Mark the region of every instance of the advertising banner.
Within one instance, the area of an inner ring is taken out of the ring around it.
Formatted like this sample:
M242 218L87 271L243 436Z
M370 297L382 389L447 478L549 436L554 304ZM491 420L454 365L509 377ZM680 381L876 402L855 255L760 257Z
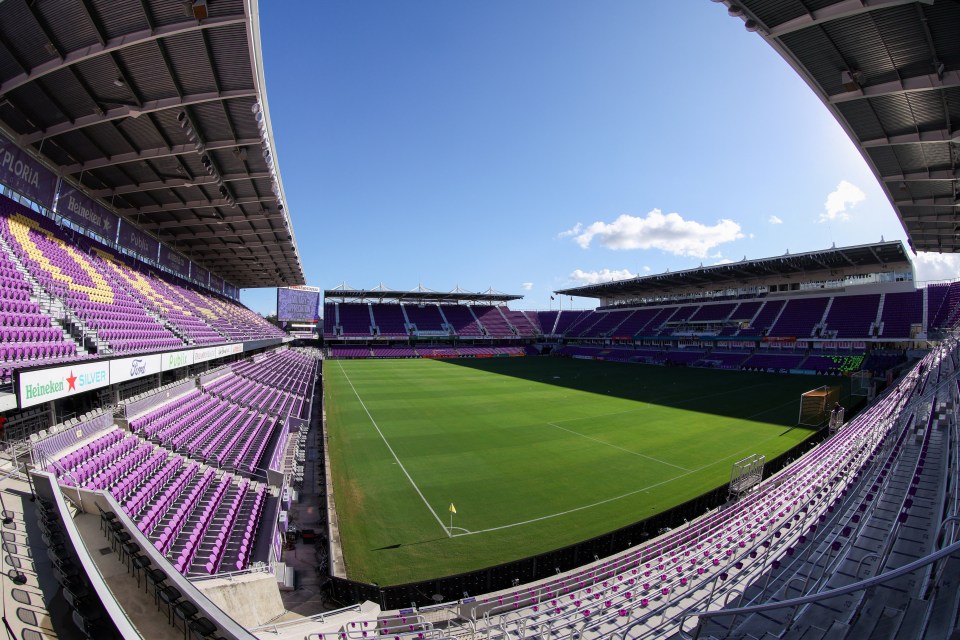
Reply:
M68 184L62 183L56 209L57 213L62 217L110 241L114 240L117 229L119 218L98 203Z
M4 137L0 135L0 181L24 196L48 209L52 208L58 177L11 142Z
M169 269L173 272L185 278L189 277L189 267L190 263L187 258L164 245L160 245L158 263Z
M20 407L24 408L95 389L109 386L109 361L78 363L70 365L34 371L18 372L17 390Z
M119 229L118 244L122 247L142 257L155 261L157 260L159 246L159 242L144 232L138 229L126 221L121 220Z
M221 278L211 273L209 277L209 288L214 291L218 293L223 293L224 282Z
M160 373L162 365L162 354L152 354L146 355L115 359L110 361L110 383L115 384L126 381Z
M209 282L209 271L200 266L195 263L192 263L191 268L191 279L196 282L204 286L207 286Z
M178 351L161 354L162 356L161 371L167 371L194 364L193 354L195 353L191 350L185 351Z
M235 343L237 344L220 345L212 346L194 350L193 364L195 364L243 352L243 343Z

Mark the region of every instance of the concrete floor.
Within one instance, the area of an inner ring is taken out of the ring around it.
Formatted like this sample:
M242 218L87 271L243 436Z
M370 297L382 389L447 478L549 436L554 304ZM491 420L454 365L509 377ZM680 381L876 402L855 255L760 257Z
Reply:
M100 529L100 517L90 514L81 514L75 518L75 522L89 553L115 598L125 612L127 617L143 638L174 638L183 636L183 631L170 626L165 608L158 610L155 604L153 593L145 593L145 586L142 577L138 588L136 578L127 571L126 564L120 561L117 553L111 551L109 542Z

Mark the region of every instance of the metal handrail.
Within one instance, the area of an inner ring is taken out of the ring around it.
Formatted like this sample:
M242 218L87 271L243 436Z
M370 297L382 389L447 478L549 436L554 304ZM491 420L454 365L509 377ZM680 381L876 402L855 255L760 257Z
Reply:
M700 623L704 620L718 617L746 615L814 603L876 586L910 573L960 551L960 540L924 557L909 563L899 568L846 586L809 595L781 601L726 610L688 612L681 618L680 633L685 640L695 639L699 637ZM684 623L690 616L695 616L699 619L696 633L692 636L688 636L683 630Z

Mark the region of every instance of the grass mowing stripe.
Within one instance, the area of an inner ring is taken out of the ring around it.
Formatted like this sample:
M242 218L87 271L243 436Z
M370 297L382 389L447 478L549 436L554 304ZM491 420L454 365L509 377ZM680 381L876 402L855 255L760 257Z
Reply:
M403 464L399 459L374 419L369 410L354 386L349 376L343 369L341 361L337 362L346 380L356 396L361 406L365 411L367 416L395 460L413 487L444 531L448 537L451 535L446 525L444 525L415 482Z
M573 430L562 427L549 421L547 425L587 439L625 452L629 454L633 455L662 464L673 467L682 471L691 471L690 469L661 460L657 458L627 449L619 446L581 433Z

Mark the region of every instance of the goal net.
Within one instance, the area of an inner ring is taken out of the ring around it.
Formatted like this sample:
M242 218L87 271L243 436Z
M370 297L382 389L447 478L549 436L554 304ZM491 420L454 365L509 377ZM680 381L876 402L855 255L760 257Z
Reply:
M803 393L801 397L798 425L820 427L828 421L831 409L840 400L840 386L823 386Z
M850 376L851 385L850 394L853 396L869 396L872 380L872 372L866 371L857 371Z

